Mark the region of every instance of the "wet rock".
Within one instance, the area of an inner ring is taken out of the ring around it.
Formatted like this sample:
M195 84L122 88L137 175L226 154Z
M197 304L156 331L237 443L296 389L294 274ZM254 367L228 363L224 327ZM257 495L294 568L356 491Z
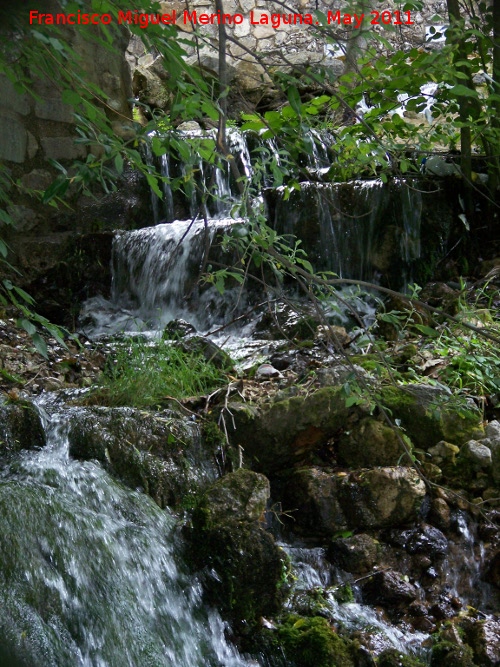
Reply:
M288 560L285 554L276 544L273 537L264 528L265 524L261 521L269 494L269 482L263 475L240 469L221 478L207 490L193 513L193 528L189 537L193 547L190 556L195 566L204 569L208 574L204 581L205 588L209 603L219 606L225 616L238 623L255 624L260 617L277 612L287 593L286 579L288 568Z
M451 524L451 514L450 509L447 503L444 499L438 497L432 499L430 510L428 518L435 525L442 530L447 530Z
M69 436L70 455L87 460L96 459L111 473L133 488L139 487L161 506L181 506L217 477L214 452L202 447L197 424L190 422L169 411L153 413L129 408L92 408L75 410L71 416Z
M346 520L337 498L338 490L343 478L329 473L317 468L310 468L298 469L289 474L285 479L282 495L282 503L284 510L293 511L293 522L291 526L294 531L313 537L324 536L331 536L340 530L345 530L347 526Z
M182 341L181 347L185 353L194 353L202 355L206 360L218 368L225 370L229 370L233 368L234 364L230 356L210 339L199 336L192 336Z
M397 386L384 387L382 391L382 403L391 410L394 418L400 419L406 433L416 446L426 451L442 440L459 446L473 438L479 439L485 435L482 426L482 415L474 403L463 398L454 396L444 389L428 385L410 385L405 387Z
M163 339L175 339L179 338L195 333L196 331L195 327L191 324L181 319L176 319L166 324L162 334Z
M443 598L434 604L430 607L430 611L436 620L441 621L447 619L453 618L456 614L456 610L449 599Z
M465 632L467 643L472 647L474 654L474 662L482 667L494 667L500 664L500 621L495 619L477 620L467 619L462 625Z
M301 464L313 463L315 455L330 439L349 423L349 417L355 413L355 408L347 409L340 387L325 387L308 396L298 396L276 402L270 406L258 407L245 404L232 402L228 405L233 417L228 423L228 429L232 442L244 448L245 456L251 458L253 468L268 475Z
M349 474L339 487L339 497L340 505L347 519L349 526L360 528L396 527L412 521L417 518L421 504L425 496L426 490L423 482L412 468L396 467L386 467Z
M364 574L372 569L377 559L377 541L365 534L359 534L351 537L338 539L334 540L330 545L328 551L328 557L335 565L348 572L355 574Z
M381 571L374 574L361 583L361 589L364 602L372 605L389 606L406 604L416 599L418 594L416 587L405 580L402 574L392 570Z
M442 556L448 552L448 542L444 534L438 529L429 525L424 526L411 531L404 531L409 533L405 546L406 550L411 554L422 553L431 557Z
M31 403L19 400L19 401L8 403L0 403L0 454L15 452L25 449L33 449L43 447L46 442L45 435L40 418L39 414Z
M339 464L355 468L397 465L400 461L405 459L405 452L396 432L386 424L371 417L367 417L356 424L342 435L338 443ZM411 450L411 443L406 439L406 446ZM400 433L399 438L405 438Z
M474 470L486 469L492 466L492 457L491 450L483 444L474 440L471 440L464 444L460 450L460 456L471 464Z

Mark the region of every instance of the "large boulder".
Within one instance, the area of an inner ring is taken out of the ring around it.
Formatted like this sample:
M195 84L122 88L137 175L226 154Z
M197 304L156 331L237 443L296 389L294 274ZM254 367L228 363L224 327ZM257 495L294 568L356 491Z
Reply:
M391 410L393 418L400 419L406 433L415 445L427 451L431 447L443 440L449 443L459 446L472 439L481 439L484 435L481 412L473 402L464 398L452 395L443 388L427 385L385 386L381 391L381 403Z
M462 626L465 632L467 643L473 648L475 663L484 667L494 667L500 665L500 621L494 618L489 618L485 620L466 619Z
M404 438L404 434L399 434L387 424L371 417L366 417L356 424L348 431L343 433L338 444L339 464L354 468L396 465L402 461L409 463L400 439ZM405 443L410 450L411 444L406 437Z
M368 535L362 533L344 538L340 538L333 540L328 550L328 556L331 561L345 571L355 574L365 574L370 571L376 562L378 553L378 542Z
M331 537L336 533L347 529L347 521L338 499L339 490L343 477L315 467L307 467L293 471L285 476L282 493L282 507L286 514L292 517L293 522L291 526L296 533L317 537Z
M411 584L406 581L402 574L391 570L383 570L375 573L362 581L361 588L364 602L373 605L379 605L389 607L407 604L416 599L418 595L417 589Z
M347 409L341 387L325 387L308 396L298 396L260 407L252 406L240 403L232 403L228 406L234 419L228 420L228 429L233 443L242 446L246 457L250 458L254 469L269 474L301 464L306 465L314 461L315 452L349 423L349 417L355 413L353 408Z
M355 528L369 528L396 527L410 523L418 517L419 511L426 492L425 484L413 468L399 467L386 467L358 472L354 472L347 476L339 487L339 501L347 520L349 526Z
M245 469L240 469L219 479L205 492L193 514L190 557L196 567L204 569L207 574L204 581L206 593L210 604L216 605L226 617L237 623L255 624L261 616L276 613L284 600L287 591L286 580L288 569L288 560L286 555L276 544L271 534L265 530L264 514L269 494L269 482L264 476Z
M353 471L349 474L341 473L332 473L322 469L310 467L291 472L282 479L282 505L286 513L292 516L291 528L297 533L316 538L321 537L333 537L336 533L349 529L373 529L403 526L412 522L417 518L426 490L425 485L413 468L389 467Z

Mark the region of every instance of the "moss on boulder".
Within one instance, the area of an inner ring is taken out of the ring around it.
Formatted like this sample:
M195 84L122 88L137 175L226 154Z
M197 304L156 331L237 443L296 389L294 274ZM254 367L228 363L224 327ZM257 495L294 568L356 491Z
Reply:
M70 454L76 458L87 460L95 459L101 463L106 470L133 488L140 488L154 499L160 507L170 506L177 507L192 504L195 495L216 479L217 475L214 453L209 446L203 447L198 426L169 411L151 413L130 408L89 408L75 410L71 417L69 435Z
M45 435L39 414L33 405L27 401L19 401L15 402L0 404L0 454L16 452L22 449L34 449L44 446L46 442Z
M344 667L354 667L354 649L351 641L341 638L333 629L327 619L318 616L310 618L290 615L278 629L274 640L283 650L288 661L292 661L296 667Z
M395 430L386 424L371 417L366 417L347 431L340 437L338 445L339 463L354 468L395 465L408 458ZM405 438L406 445L411 451L411 442L401 433L400 438Z
M324 387L308 396L298 396L279 401L273 404L259 407L233 403L228 406L234 416L234 427L231 433L231 438L234 444L242 446L246 456L250 457L253 468L268 475L301 464L313 463L317 452L329 439L349 424L349 418L358 408L346 408L344 396L340 387Z
M277 546L272 535L265 530L264 513L269 495L269 482L264 476L244 469L223 476L205 492L193 514L193 528L191 532L192 548L189 555L195 567L202 568L208 573L204 581L205 589L209 603L217 606L227 618L236 623L245 623L252 627L262 615L273 615L279 610L287 594L288 559L284 551Z
M461 445L471 439L479 439L485 436L482 424L482 414L472 401L462 397L454 396L442 388L429 385L409 385L405 386L391 386L383 387L381 391L381 403L391 410L393 419L400 419L406 433L417 447L426 450L443 440L455 445Z

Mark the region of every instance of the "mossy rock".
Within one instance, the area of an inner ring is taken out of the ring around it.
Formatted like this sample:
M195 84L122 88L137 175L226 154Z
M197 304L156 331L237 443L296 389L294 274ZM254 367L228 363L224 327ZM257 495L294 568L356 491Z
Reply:
M354 648L351 641L342 638L334 631L327 620L322 617L315 617L309 618L291 615L286 620L278 629L274 640L283 650L287 659L298 667L334 667L354 667Z
M377 667L424 667L427 663L420 660L414 656L403 654L395 649L387 649L378 656L377 663Z
M393 466L353 472L343 479L338 488L338 501L347 521L348 526L354 529L367 528L372 529L386 527L396 527L408 524L416 520L426 493L426 486L413 468Z
M195 567L213 573L203 581L209 604L217 606L225 617L236 623L246 623L253 628L261 616L274 614L279 611L288 591L287 581L289 570L289 561L284 551L277 546L271 534L266 531L262 520L269 495L269 481L262 475L248 470L240 469L219 479L205 492L193 514L193 527L190 537L192 548L188 555Z
M270 495L270 485L266 476L241 468L226 475L210 486L201 499L194 514L193 518L196 528L201 530L217 528L232 520L254 522L258 522L264 517L267 501Z
M366 417L354 425L350 430L343 433L338 443L339 464L354 468L397 465L401 462L410 464L409 460L395 430L385 423L370 417ZM404 434L400 433L399 437L404 440L409 452L412 448L412 444Z
M461 645L446 641L440 641L432 649L430 667L476 667L474 660L473 652L471 647L465 644Z
M408 385L406 386L391 386L383 387L381 391L381 401L384 406L391 410L393 420L400 419L405 432L416 446L426 451L442 440L459 446L471 439L479 439L485 436L482 424L482 415L476 405L465 398L452 395L442 388L426 385Z
M22 449L34 449L42 447L46 444L46 440L45 435L39 414L33 405L27 401L19 401L15 402L0 404L0 454L20 451Z
M349 418L356 412L360 412L360 407L346 408L344 396L340 387L327 386L322 388L308 396L296 396L261 407L235 403L229 405L235 421L229 420L228 429L232 443L243 447L245 456L251 459L253 469L268 475L299 465L305 465L317 462L318 451L334 436L341 430L349 426Z
M78 459L99 461L106 470L134 489L139 488L152 497L159 506L183 507L192 503L194 497L216 479L218 473L215 462L217 446L211 443L205 448L200 443L200 435L197 425L169 411L151 413L131 408L89 408L76 410L71 416L69 435L70 454Z

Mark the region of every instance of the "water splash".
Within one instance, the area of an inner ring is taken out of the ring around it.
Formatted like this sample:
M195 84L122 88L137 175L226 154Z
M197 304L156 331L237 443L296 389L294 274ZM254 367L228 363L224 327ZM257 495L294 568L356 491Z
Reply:
M25 453L2 470L0 480L1 531L0 536L2 613L0 617L0 644L13 664L28 664L32 667L194 667L242 667L248 663L224 639L225 626L216 614L203 609L200 583L184 571L180 562L181 551L173 516L160 510L147 496L125 489L96 464L71 460L68 454L68 427L72 409L61 412L46 403L44 412L48 446L37 453Z

